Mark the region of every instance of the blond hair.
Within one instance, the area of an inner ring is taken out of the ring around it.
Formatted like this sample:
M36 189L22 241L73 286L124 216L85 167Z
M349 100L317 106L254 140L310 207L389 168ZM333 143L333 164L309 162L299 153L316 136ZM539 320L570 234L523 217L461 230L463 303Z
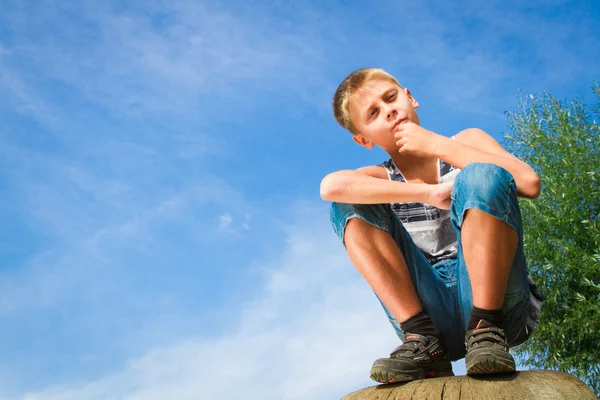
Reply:
M334 116L338 123L353 134L358 133L352 121L350 109L350 103L357 95L360 89L369 81L373 79L379 79L388 80L396 84L401 87L398 81L392 75L380 68L363 68L353 72L345 78L336 90L333 100L333 110Z

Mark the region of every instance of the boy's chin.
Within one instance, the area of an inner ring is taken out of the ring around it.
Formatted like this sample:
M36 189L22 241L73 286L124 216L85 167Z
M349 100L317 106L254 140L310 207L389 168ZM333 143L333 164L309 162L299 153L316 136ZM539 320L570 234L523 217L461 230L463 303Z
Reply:
M394 154L398 153L398 148L395 146L390 147L384 146L377 146L379 147L387 153L391 155Z

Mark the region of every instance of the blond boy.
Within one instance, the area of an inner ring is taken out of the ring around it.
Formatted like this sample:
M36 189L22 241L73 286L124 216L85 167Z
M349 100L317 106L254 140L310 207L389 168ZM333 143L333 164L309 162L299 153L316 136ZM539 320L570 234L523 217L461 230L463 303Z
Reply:
M353 72L339 85L333 100L334 116L341 126L350 131L354 142L368 149L379 145L391 158L382 164L331 173L321 181L321 197L332 202L331 221L352 262L376 294L402 342L388 357L375 360L371 370L371 378L382 383L397 382L436 376L453 375L450 361L466 357L467 374L491 374L515 371L515 362L507 348L525 342L539 319L539 303L532 295L524 257L521 219L517 196L535 199L540 193L540 179L532 168L504 150L492 137L479 129L465 129L450 139L421 127L417 111L419 104L408 89L402 87L394 77L380 69L368 68Z

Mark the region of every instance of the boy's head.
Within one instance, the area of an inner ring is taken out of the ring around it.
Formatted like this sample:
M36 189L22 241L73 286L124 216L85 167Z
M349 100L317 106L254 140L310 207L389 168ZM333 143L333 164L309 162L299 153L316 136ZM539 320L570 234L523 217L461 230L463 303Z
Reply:
M385 149L394 147L395 143L393 133L393 129L398 123L411 121L418 124L419 120L415 110L419 105L407 89L403 89L397 80L384 70L376 68L364 68L351 73L339 86L334 96L333 105L334 116L340 125L352 133L355 141L364 147L372 148L375 143Z

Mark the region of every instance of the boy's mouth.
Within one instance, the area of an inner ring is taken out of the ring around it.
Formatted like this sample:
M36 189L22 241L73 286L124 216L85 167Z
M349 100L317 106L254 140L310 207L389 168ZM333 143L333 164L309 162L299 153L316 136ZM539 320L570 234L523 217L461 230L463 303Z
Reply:
M404 117L406 118L401 118L397 121L394 123L393 128L394 129L399 126L399 125L403 123L408 122L408 118Z

